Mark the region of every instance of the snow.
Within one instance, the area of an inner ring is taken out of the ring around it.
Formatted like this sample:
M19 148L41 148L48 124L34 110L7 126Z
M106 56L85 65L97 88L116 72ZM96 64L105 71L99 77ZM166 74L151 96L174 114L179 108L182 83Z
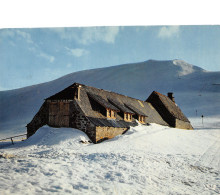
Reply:
M220 126L216 127L219 120L216 118L209 118L209 123L202 124L199 118L192 119L194 125L196 125L196 130L183 130L152 124L148 126L139 124L137 127L131 127L129 131L125 134L103 142L99 144L94 144L90 143L84 144L80 141L89 141L88 137L82 132L78 130L69 128L52 128L45 126L40 129L31 137L27 140L6 148L0 150L1 155L0 162L0 194L111 194L216 194L220 193L219 175L220 171Z
M179 72L179 76L182 76L190 74L194 72L194 70L193 66L189 64L182 60L175 60L174 59L173 64L178 66L182 68L181 69Z

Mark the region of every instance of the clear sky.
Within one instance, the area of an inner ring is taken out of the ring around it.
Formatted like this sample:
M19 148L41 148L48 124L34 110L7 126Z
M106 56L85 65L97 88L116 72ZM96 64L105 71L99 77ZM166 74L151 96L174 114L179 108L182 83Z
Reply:
M49 81L55 79L72 72L83 70L129 63L144 61L151 59L160 60L165 60L180 59L209 71L220 71L220 26L212 26L141 26L119 27L108 27L54 28L32 28L4 29L0 29L0 90L4 90L13 89Z

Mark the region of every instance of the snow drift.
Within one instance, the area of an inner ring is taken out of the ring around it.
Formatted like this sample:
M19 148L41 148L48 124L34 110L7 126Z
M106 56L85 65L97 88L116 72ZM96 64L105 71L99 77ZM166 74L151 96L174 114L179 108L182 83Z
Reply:
M220 193L219 177L220 171L220 158L219 129L204 129L192 131L177 129L152 124L149 126L140 125L136 127L132 127L126 134L118 136L113 139L105 141L100 144L84 144L79 141L89 139L84 133L74 129L68 128L52 128L45 126L38 130L30 139L5 149L0 150L0 152L4 158L0 158L0 193L3 194L115 194L216 194ZM212 121L214 125L216 121Z

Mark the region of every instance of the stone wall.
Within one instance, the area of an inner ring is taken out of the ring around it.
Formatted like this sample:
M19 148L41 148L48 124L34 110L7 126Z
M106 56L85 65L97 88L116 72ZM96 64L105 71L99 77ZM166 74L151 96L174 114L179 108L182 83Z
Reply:
M122 128L106 127L96 127L96 143L100 142L104 140L114 138L115 136L123 134L128 128Z
M27 138L34 134L39 128L47 124L48 124L48 117L49 111L47 102L44 102L40 109L29 124L27 124Z
M188 122L182 121L178 119L176 119L176 122L175 127L178 128L182 129L193 130L193 129L192 125Z
M96 131L95 127L85 115L79 106L77 102L80 100L75 100L70 103L70 127L78 129L86 133L93 143L96 143L96 138L95 129Z

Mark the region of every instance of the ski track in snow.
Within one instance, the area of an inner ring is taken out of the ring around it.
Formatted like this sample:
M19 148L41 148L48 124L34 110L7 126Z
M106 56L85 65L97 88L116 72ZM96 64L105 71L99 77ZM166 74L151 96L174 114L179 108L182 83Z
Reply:
M27 140L10 147L1 149L0 154L7 155L0 159L0 194L129 194L220 194L220 188L219 164L220 160L219 149L220 128L215 130L199 130L191 131L176 129L152 124L149 126L142 126L132 127L126 134L118 136L111 140L108 140L99 144L83 144L78 141L83 139L87 140L88 138L83 132L76 130L66 128L56 129L45 127L38 130L36 134Z
M220 136L218 136L217 138L216 136L216 141L205 151L199 160L200 161L197 161L195 165L197 166L201 166L199 165L204 164L208 166L212 166L212 164L215 168L216 166L220 171L220 159L216 159L216 156L220 156Z

